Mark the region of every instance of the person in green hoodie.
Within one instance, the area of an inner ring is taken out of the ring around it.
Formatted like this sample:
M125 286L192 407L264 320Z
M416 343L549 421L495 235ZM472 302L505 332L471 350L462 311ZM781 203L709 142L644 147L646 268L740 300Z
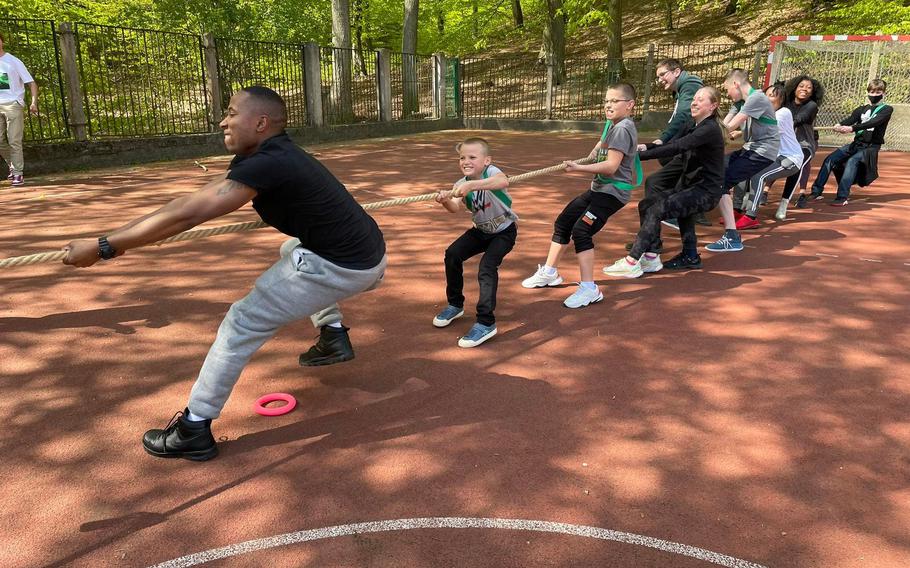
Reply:
M652 142L651 146L660 146L687 132L691 121L691 103L696 92L704 86L701 78L685 71L681 62L673 57L658 61L656 68L656 81L664 90L672 92L675 102L673 112L666 126L657 139ZM648 177L645 184L645 199L672 192L683 187L680 183L683 174L685 155L679 155L669 159L660 160L662 169ZM711 224L703 212L697 214L694 220L698 225L710 226ZM663 223L679 230L676 219L667 219ZM638 144L638 151L643 152L648 148L645 144ZM658 239L656 250L662 250L662 242ZM627 243L626 250L632 249L632 243Z

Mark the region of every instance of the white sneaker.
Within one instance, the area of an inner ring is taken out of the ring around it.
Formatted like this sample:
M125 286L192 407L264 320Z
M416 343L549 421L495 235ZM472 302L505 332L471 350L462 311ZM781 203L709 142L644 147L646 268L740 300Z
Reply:
M603 272L609 276L631 278L637 278L643 276L642 262L637 262L634 264L630 264L625 257L623 257L612 264L603 268Z
M647 256L642 256L640 260L640 264L641 268L644 273L654 273L660 271L663 267L659 254L652 259L648 259Z
M594 303L597 303L603 300L603 295L598 288L590 290L579 285L576 291L564 301L564 306L572 309L584 307Z
M786 220L788 206L789 204L789 199L781 198L777 211L775 214L775 219L782 221Z
M546 275L546 270L544 265L538 265L538 269L536 273L522 282L522 286L525 288L535 288L560 285L563 281L562 277L558 275L558 272L551 275Z

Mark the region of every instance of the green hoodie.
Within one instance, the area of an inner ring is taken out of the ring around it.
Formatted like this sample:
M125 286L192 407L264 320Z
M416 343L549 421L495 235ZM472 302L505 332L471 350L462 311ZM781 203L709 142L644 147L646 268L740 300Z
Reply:
M660 136L660 140L665 143L669 141L675 134L681 130L686 123L691 117L691 110L690 106L696 92L704 86L702 81L697 75L692 75L685 71L682 71L674 86L674 97L676 100L676 106L667 126Z

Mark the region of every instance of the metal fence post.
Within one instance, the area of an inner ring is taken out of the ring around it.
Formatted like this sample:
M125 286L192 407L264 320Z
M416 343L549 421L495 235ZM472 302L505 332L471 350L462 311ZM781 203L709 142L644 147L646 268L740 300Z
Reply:
M216 44L213 34L207 32L202 35L203 55L203 62L205 74L205 89L206 95L209 105L209 130L212 132L218 131L218 126L223 116L222 101Z
M303 56L304 62L304 86L306 103L307 121L309 125L320 127L324 125L324 121L322 104L321 77L320 48L316 43L309 42L304 45Z
M436 119L443 119L446 115L446 56L442 53L434 53L434 107Z
M380 121L385 122L392 122L391 95L391 55L389 50L383 47L377 51L377 71L376 75L377 85L377 97Z
M77 60L77 51L75 37L71 23L63 22L59 25L60 43L63 70L65 81L67 101L69 105L70 111L68 115L69 123L76 141L87 141L87 127L88 123L84 108L84 98Z
M655 45L651 42L649 45L643 80L644 85L643 86L642 116L649 111L652 85L655 71L654 66Z
M754 55L752 75L752 85L759 85L763 83L763 80L766 55L767 51L763 48L761 44L756 44L754 48ZM764 85L765 89L768 85Z
M552 56L548 56L547 61L546 95L546 119L548 120L552 119L554 102L554 93L556 82L556 68L553 61Z

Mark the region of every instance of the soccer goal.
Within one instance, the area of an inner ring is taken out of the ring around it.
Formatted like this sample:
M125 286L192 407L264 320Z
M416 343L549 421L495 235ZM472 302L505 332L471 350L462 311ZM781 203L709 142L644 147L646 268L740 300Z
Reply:
M801 74L807 74L818 80L825 88L825 97L816 122L818 126L833 126L858 106L867 102L864 91L870 79L881 78L887 82L886 102L895 109L888 127L884 149L910 151L910 35L814 35L810 36L775 36L771 37L765 80L766 85L779 81L785 81ZM849 137L822 130L820 134L820 143L824 145L839 146L849 142Z

